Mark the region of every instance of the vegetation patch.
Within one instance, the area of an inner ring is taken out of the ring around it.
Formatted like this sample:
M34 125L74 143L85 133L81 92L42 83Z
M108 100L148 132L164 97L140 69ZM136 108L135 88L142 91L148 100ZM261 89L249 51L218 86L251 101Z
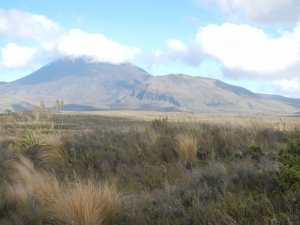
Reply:
M121 224L246 224L299 224L300 206L300 137L298 128L284 129L261 122L256 124L254 119L249 121L249 126L241 126L228 123L215 123L187 120L171 121L167 117L157 118L150 121L136 120L123 117L109 117L97 115L82 114L74 115L63 112L63 102L57 100L57 111L49 111L43 104L32 111L8 112L0 115L0 224L76 224Z

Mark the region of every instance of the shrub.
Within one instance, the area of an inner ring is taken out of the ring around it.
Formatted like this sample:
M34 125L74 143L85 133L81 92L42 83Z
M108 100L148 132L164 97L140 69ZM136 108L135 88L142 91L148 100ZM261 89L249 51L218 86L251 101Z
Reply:
M262 151L261 147L255 144L250 144L252 145L248 146L248 150L247 152L250 156L253 159L257 161L260 160L258 159L264 155Z
M280 171L278 178L281 183L282 184L287 187L292 187L299 186L300 184L300 132L296 132L298 133L294 137L289 139L288 141L288 145L284 148L280 148L278 152L279 169Z
M155 130L160 132L165 131L166 127L167 129L168 123L168 117L166 117L164 118L156 119L152 120L152 125Z

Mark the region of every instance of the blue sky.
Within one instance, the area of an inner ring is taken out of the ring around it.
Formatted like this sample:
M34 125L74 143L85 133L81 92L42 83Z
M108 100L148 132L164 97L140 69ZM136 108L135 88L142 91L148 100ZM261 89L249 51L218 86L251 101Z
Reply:
M0 3L0 81L11 81L27 75L31 72L52 61L63 57L76 57L86 55L90 57L95 61L115 63L130 62L144 69L154 75L161 75L173 73L181 73L197 76L216 78L228 83L245 87L255 92L278 94L294 97L300 97L300 5L299 0L230 0L179 0L175 1L165 0L132 0L122 1L87 0L83 1L55 0L42 2L35 0L11 0Z

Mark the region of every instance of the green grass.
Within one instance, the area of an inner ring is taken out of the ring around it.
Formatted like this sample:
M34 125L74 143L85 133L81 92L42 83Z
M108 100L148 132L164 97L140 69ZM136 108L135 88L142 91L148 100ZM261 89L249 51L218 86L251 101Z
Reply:
M235 126L231 124L214 124L192 121L176 122L163 118L150 121L133 120L126 118L82 114L73 115L61 112L52 112L51 117L47 117L47 110L43 106L38 117L27 111L0 115L0 130L2 137L0 144L0 224L142 224L299 224L300 201L299 186L295 185L291 188L282 181L285 177L278 165L283 162L280 157L285 151L290 152L294 145L288 141L298 138L296 128L292 130L273 128L262 122L256 123L249 121L249 126Z

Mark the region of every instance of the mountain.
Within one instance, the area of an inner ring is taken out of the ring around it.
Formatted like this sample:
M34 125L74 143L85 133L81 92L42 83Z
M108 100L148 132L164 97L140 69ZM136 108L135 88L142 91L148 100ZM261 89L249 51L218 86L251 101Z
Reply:
M294 112L296 106L291 106L279 101L265 98L244 88L227 84L215 79L199 77L194 77L182 74L170 74L170 75L151 77L147 80L139 84L119 102L126 103L134 103L160 105L164 107L173 105L187 109L191 111L212 111L235 112L277 112L279 113Z
M152 76L145 71L129 63L125 63L117 65L106 63L99 63L89 62L82 58L71 59L65 58L51 63L28 75L18 80L8 83L0 84L0 95L40 95L53 96L69 102L113 102L117 99L123 96L136 85Z
M20 79L12 82L0 83L0 110L8 108L16 111L21 106L24 108L29 109L39 104L41 100L46 101L48 107L54 107L56 97L65 101L65 110L76 111L117 110L139 110L172 111L215 112L253 113L292 113L299 112L300 108L300 99L287 98L282 96L261 94L254 93L242 87L231 85L215 79L178 74L173 74L161 76L153 76L132 64L128 63L118 64L100 63L92 62L85 58L80 58L72 59L67 58L55 61Z

